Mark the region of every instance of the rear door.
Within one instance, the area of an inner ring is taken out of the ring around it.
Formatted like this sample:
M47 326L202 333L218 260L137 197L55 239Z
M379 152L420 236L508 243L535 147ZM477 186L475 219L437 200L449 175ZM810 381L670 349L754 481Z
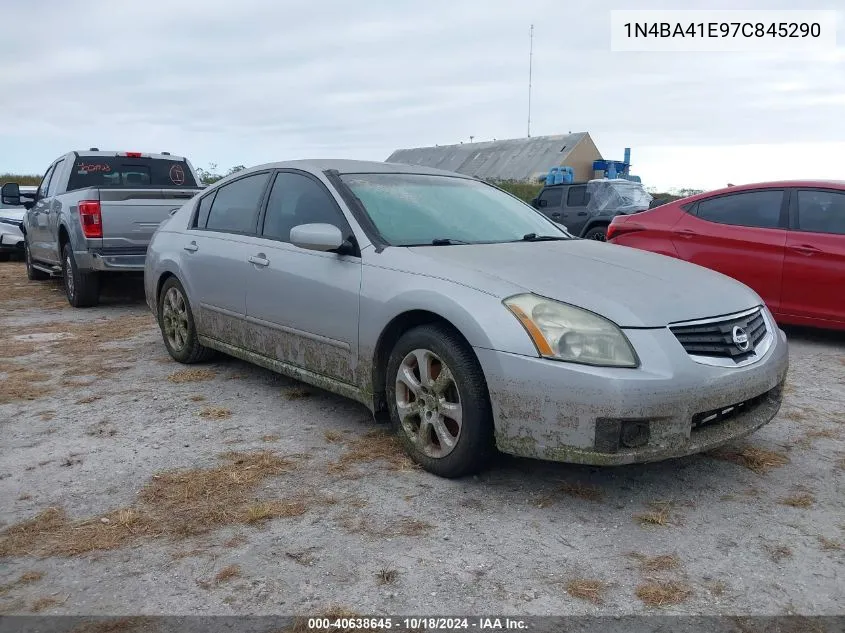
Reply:
M589 218L589 213L587 207L590 196L586 185L574 185L569 187L565 200L563 209L562 222L570 232L576 235L580 235L585 225Z
M780 308L784 265L784 251L787 237L788 195L784 189L759 189L721 195L703 199L672 228L673 242L681 259L712 269L732 277L749 286L761 296L771 311L778 312Z
M360 256L305 250L290 243L290 231L294 226L312 223L327 223L338 227L344 236L351 236L352 232L336 201L325 186L313 175L285 169L276 175L267 204L261 233L249 255L253 257L247 286L247 319L258 335L252 338L255 352L291 365L350 384L357 358L359 299L362 269Z
M249 259L255 249L255 239L259 209L264 199L270 176L270 171L250 174L216 188L199 198L191 227L181 238L184 242L181 269L200 333L235 346L246 347L243 326L246 309L246 289L251 271Z
M845 191L832 189L800 188L792 192L790 215L791 227L787 239L784 269L783 296L781 310L782 314L820 320L819 325L824 325L823 321L845 322Z
M557 223L562 223L562 203L564 188L562 187L545 188L538 197L538 200L541 201L538 207L539 211Z

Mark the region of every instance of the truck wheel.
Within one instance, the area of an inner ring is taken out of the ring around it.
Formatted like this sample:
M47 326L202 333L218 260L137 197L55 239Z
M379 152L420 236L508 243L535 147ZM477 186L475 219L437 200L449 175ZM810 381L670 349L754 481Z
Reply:
M606 239L607 226L598 226L591 229L584 234L584 239L588 239L598 241L605 242L607 238Z
M484 468L495 451L492 414L486 382L480 366L471 348L451 330L437 325L423 325L408 331L396 343L388 360L386 386L387 402L393 427L401 443L412 459L429 472L445 478L455 478L475 473Z
M171 357L179 363L190 364L206 361L215 355L215 351L200 344L197 335L192 311L183 287L176 277L169 277L163 285L158 300L158 320L165 345Z
M71 247L69 243L62 248L62 268L65 290L68 301L73 307L80 308L96 306L99 302L100 279L98 275L92 272L84 273L79 270L75 261Z
M50 276L46 273L33 267L32 263L30 250L26 241L25 240L24 245L25 252L24 255L26 267L27 277L29 280L36 281L42 281L47 279Z

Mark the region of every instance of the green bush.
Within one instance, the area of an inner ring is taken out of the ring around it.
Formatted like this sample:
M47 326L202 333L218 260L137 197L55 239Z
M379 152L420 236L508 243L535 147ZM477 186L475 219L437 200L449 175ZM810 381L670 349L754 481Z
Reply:
M11 182L15 182L20 185L29 186L36 186L40 184L42 176L38 175L26 175L5 173L0 175L0 184L3 184Z

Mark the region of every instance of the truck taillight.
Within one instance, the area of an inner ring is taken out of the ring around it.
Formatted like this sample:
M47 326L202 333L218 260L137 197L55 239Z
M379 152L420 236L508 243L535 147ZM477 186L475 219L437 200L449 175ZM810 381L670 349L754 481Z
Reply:
M142 153L140 152L127 152L126 151L125 156L132 158L138 158L142 157Z
M103 234L102 229L102 221L100 200L83 200L78 203L78 209L82 230L86 238L102 238Z

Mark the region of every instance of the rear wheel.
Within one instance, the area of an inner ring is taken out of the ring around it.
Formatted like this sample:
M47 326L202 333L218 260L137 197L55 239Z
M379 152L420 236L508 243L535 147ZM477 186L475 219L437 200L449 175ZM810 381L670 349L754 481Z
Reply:
M591 229L584 234L584 239L587 239L604 242L607 240L606 232L607 234L607 226L598 226Z
M414 460L429 472L443 477L452 478L473 474L485 467L494 453L493 422L486 382L474 353L454 331L437 325L423 325L408 331L397 342L388 360L386 393L393 427L405 449Z
M185 292L180 282L174 277L169 277L163 285L158 300L158 320L165 345L171 357L178 362L186 364L198 363L210 359L214 354L214 350L204 346L199 343L192 311Z
M46 273L33 267L32 263L31 254L27 241L25 239L24 244L24 256L27 274L27 279L35 281L42 281L47 279L50 276Z
M96 306L99 302L100 280L97 273L80 271L76 264L70 244L66 243L62 250L62 268L65 290L68 301L74 307L80 308Z

